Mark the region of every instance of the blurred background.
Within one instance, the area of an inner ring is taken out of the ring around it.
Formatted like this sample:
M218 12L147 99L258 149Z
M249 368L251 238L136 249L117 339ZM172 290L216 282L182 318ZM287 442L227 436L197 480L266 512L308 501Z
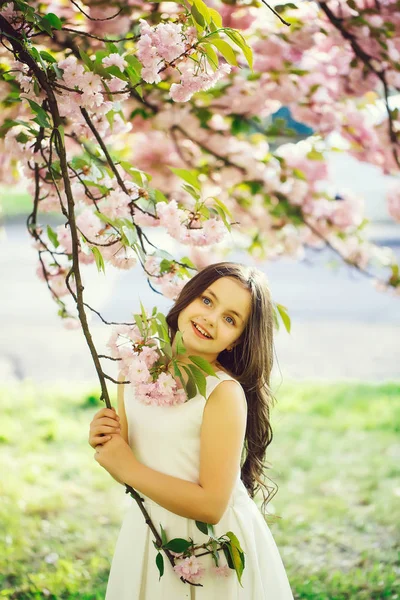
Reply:
M329 251L309 251L301 263L288 259L256 264L268 275L274 300L286 306L293 322L290 336L282 327L277 334L273 389L278 401L272 413L274 441L268 450L268 475L279 491L267 505L267 520L280 549L296 599L346 599L399 598L398 536L400 484L400 405L399 298L376 290L367 277L339 263ZM115 541L128 500L121 487L93 461L93 452L87 443L89 422L101 405L95 371L81 331L65 329L45 285L36 276L37 258L24 225L31 203L22 187L1 190L3 207L0 260L3 285L0 308L0 362L2 422L0 441L0 467L6 475L0 508L1 540L0 596L8 598L103 598ZM84 272L86 298L107 320L128 321L140 302L166 311L172 302L151 291L140 270L118 271L109 265L106 276L89 267ZM384 192L390 178L380 175L375 168L343 155L332 155L330 162L331 176L342 187L348 185L365 197L369 239L400 253L400 232L385 212ZM110 331L93 318L89 324L99 348L106 342ZM160 235L158 246L172 251L171 237ZM227 259L246 262L250 259L237 253ZM115 403L115 385L109 385ZM255 499L259 507L262 499L258 494ZM116 375L112 365L108 373Z

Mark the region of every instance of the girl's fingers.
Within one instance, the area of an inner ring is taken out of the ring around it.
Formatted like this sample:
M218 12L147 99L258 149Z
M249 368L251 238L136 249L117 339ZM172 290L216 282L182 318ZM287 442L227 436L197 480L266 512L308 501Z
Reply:
M108 426L105 425L93 428L92 432L95 436L101 433L107 434L114 433L118 433L120 432L120 428L115 426Z
M103 417L92 421L92 425L96 427L96 426L103 425L115 426L119 426L119 420L117 419L112 419L108 417Z
M108 435L110 436L93 436L90 440L90 445L94 448L99 445L102 445L111 439L112 436Z
M116 413L115 409L102 408L94 415L94 419L97 419L103 417L109 417L114 419L115 418L119 416Z

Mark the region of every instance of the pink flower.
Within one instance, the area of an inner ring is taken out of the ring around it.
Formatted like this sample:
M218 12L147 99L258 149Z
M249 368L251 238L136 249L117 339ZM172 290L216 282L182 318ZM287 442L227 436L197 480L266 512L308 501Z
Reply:
M208 244L218 243L226 236L227 230L222 220L215 218L206 220L203 224L203 230L205 235L207 239Z
M102 63L104 67L117 66L120 70L122 73L124 70L128 65L127 61L122 56L117 53L113 53L108 56L104 58L103 57Z
M393 187L388 191L387 196L387 201L388 211L390 215L395 221L400 222L400 187L396 186L398 187Z
M175 572L181 577L181 576L193 583L197 583L201 579L205 572L205 568L201 564L195 556L191 556L184 559L173 567Z
M60 245L68 254L72 254L72 240L71 235L70 228L63 225L61 225L56 228L57 238Z
M158 378L157 382L159 387L160 393L161 393L165 395L171 395L175 389L176 387L176 383L174 379L171 374L163 373L161 373Z
M215 566L214 566L210 568L210 572L218 577L222 578L226 578L230 575L232 571L226 563L225 565Z
M158 359L159 357L159 353L157 349L156 348L152 348L148 346L144 346L140 355L141 360L143 360L148 368L151 368Z
M138 358L136 358L131 364L129 368L129 378L131 382L143 383L148 381L150 374L146 363Z

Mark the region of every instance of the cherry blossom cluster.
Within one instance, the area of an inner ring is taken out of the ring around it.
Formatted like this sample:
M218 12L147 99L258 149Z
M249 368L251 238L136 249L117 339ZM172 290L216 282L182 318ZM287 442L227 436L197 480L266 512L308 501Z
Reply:
M172 84L170 88L170 97L176 102L186 102L197 92L210 89L222 78L230 73L231 68L229 64L223 64L213 72L208 72L206 61L202 65L192 62L190 55L195 51L195 45L198 40L197 30L193 27L189 27L184 32L182 23L162 23L152 28L145 20L140 19L140 30L141 36L137 46L138 48L137 55L143 66L141 75L147 83L159 83L161 79L160 72L166 68L169 64L175 61L180 73L180 82Z
M193 583L197 583L201 581L207 570L201 563L196 556L192 555L181 560L174 565L173 569L178 575ZM212 575L221 578L228 578L233 572L226 563L219 566L211 566L209 570Z
M160 366L161 350L155 339L151 338L144 338L136 325L120 325L115 327L107 345L113 358L120 359L120 372L129 379L135 390L135 398L147 405L170 406L181 404L187 401L187 396L185 390L178 386L177 380L169 373L161 370Z

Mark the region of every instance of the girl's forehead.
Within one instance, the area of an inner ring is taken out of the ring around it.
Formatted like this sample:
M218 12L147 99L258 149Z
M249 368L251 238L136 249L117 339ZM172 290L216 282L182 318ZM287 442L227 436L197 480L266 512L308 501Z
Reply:
M217 299L217 301L223 304L229 309L234 309L240 313L245 321L251 310L251 292L239 281L231 277L225 276L213 282L207 289L209 294Z

